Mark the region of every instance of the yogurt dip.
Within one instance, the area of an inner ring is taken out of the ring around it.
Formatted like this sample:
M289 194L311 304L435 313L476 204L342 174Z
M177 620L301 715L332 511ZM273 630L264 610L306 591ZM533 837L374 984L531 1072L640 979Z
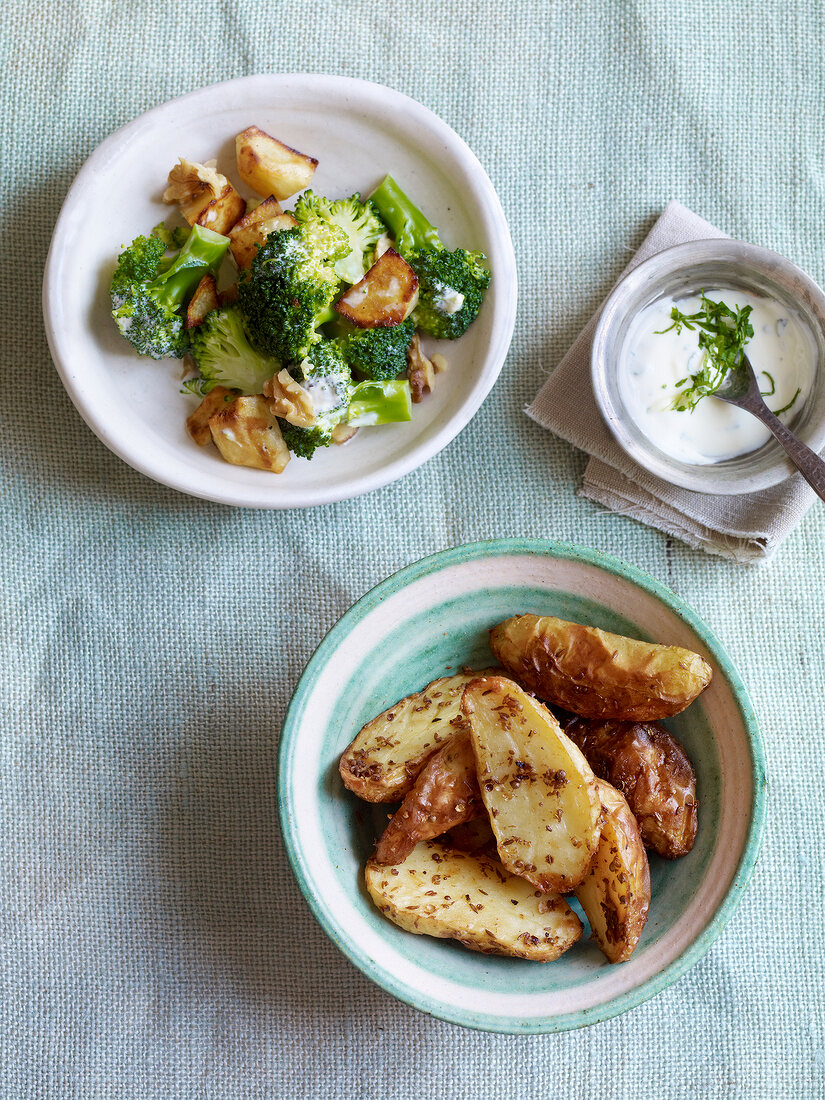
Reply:
M697 465L712 464L756 450L772 437L769 431L755 416L710 396L704 396L692 410L678 411L671 407L683 388L675 384L700 370L705 352L698 346L698 330L669 328L673 306L688 316L701 308L700 292L685 296L660 298L641 310L628 327L618 366L618 382L628 414L645 436L667 455L681 462ZM704 289L705 297L733 308L752 307L749 320L755 333L744 347L769 408L787 422L795 417L810 393L815 373L816 347L809 329L794 312L775 300L730 287Z

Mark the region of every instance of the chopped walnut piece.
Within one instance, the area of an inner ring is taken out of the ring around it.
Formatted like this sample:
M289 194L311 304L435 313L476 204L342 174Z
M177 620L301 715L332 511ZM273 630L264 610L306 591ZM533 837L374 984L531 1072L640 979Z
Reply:
M205 446L212 441L212 435L208 420L223 409L238 396L226 387L217 386L207 394L195 411L187 419L186 424L188 432L194 441L200 446Z
M164 202L169 204L178 203L183 216L190 225L200 224L224 235L245 213L246 203L227 179L210 164L202 164L181 158L179 162L169 173L167 187L162 196Z
M311 427L316 421L316 414L312 400L308 392L288 374L285 368L263 385L263 395L271 399L269 408L274 415L298 427L305 428Z
M343 423L339 423L333 428L331 437L333 444L342 445L346 443L356 435L359 431L358 427Z
M407 353L408 371L412 401L417 404L422 401L424 394L432 391L435 374L433 362L424 354L417 331L413 337Z

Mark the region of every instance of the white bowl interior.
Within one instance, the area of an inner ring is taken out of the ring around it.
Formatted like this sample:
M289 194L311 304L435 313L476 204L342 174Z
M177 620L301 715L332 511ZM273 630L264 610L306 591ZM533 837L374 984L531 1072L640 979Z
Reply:
M735 877L747 845L754 803L754 759L739 696L720 667L719 652L712 652L686 621L654 593L641 589L633 579L575 558L489 553L433 569L371 603L368 595L328 636L300 683L287 725L282 756L281 792L284 826L298 878L324 928L358 966L391 992L426 1011L472 1026L509 1031L549 1031L608 1016L652 994L668 967L673 981L681 959L712 922ZM544 965L474 954L453 943L409 935L383 919L374 908L363 887L363 866L386 819L387 808L362 803L343 788L336 766L341 752L364 722L428 680L465 664L482 667L491 662L486 633L497 621L523 611L547 613L648 639L686 646L706 655L715 667L714 683L688 711L666 723L686 747L697 774L700 826L696 846L687 858L672 862L651 858L653 902L641 943L628 964L609 966L594 944L584 940L555 963Z
M155 480L200 497L248 506L279 508L318 504L357 495L394 480L437 452L465 426L483 400L501 369L512 333L516 299L515 263L507 226L492 185L470 150L443 121L404 95L374 84L339 77L262 75L228 82L173 100L137 119L105 141L85 164L67 198L54 235L44 286L44 310L52 354L71 397L91 428L120 457ZM243 189L234 171L234 134L252 123L320 159L311 188L332 197L368 192L390 171L440 230L446 245L479 248L486 253L494 276L480 316L461 340L438 345L451 363L431 397L415 408L412 422L364 430L350 444L319 453L311 462L294 458L282 476L226 464L213 447L196 447L185 430L185 419L198 400L180 395L181 363L175 360L157 362L137 356L117 332L109 313L108 286L120 247L175 212L160 201L168 170L181 155L197 160L218 159L218 166Z

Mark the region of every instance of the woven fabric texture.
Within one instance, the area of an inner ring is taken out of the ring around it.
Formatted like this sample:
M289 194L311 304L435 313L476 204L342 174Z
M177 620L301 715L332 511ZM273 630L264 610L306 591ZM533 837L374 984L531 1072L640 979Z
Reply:
M2 95L2 444L0 745L0 1096L5 1100L293 1100L613 1098L815 1098L825 1096L825 871L821 822L825 508L814 506L769 565L750 569L706 555L576 496L586 458L522 413L671 198L676 198L726 233L784 252L820 282L825 280L825 9L806 0L601 0L468 2L183 0L56 0L49 6L14 0L4 8ZM603 549L646 569L693 605L727 646L752 693L766 742L771 794L763 853L744 903L708 956L675 986L623 1017L574 1033L532 1039L478 1034L431 1019L392 1000L346 962L311 918L285 860L274 807L279 723L301 669L324 633L354 600L391 571L423 555L464 541L505 535L551 536ZM40 280L50 237L64 194L85 157L109 132L159 102L213 81L263 71L318 71L368 78L402 90L443 116L475 150L501 195L520 264L520 306L515 341L499 382L470 427L419 472L368 497L303 513L247 512L187 499L134 473L92 436L64 394L48 354L40 312Z

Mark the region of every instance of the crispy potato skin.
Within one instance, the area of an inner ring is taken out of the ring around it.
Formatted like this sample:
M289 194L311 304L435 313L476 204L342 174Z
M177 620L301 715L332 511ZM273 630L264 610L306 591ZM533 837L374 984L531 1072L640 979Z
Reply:
M651 896L649 866L637 823L624 797L607 782L596 780L601 806L600 835L595 857L586 878L576 891L576 896L589 920L594 938L609 961L615 963L627 961L637 945L647 919Z
M444 742L465 727L461 712L461 699L464 688L478 673L464 673L434 680L421 691L404 698L365 725L341 756L339 770L345 786L354 793L369 802L378 803L399 801L411 790L417 776L427 761Z
M644 844L665 858L674 859L686 855L694 846L698 823L695 773L680 743L664 728L656 724L575 719L566 726L565 732L578 744L596 775L608 782L624 795L638 823Z
M396 864L402 862L419 842L439 837L451 827L471 820L484 811L476 775L476 765L468 731L460 731L429 759L379 840L374 857L377 864Z
M565 736L553 715L515 683L497 674L474 680L465 688L461 706L469 724L480 790L496 839L500 861L510 873L522 876L543 891L570 892L584 879L597 846L600 805L595 789L595 776L575 743Z
M491 631L491 647L498 660L515 679L540 697L577 715L602 719L649 721L674 715L685 709L711 681L712 669L701 656L683 648L646 643L556 618L526 614L506 620Z
M561 896L542 894L525 880L511 875L496 860L452 850L436 841L429 841L416 846L404 862L396 866L381 865L370 859L366 869L366 887L378 909L393 922L409 932L457 940L471 950L544 962L556 959L582 936L582 924Z
M318 164L317 159L302 153L268 134L255 126L251 126L236 136L236 162L239 177L257 193L265 197L271 195L280 200L285 200L308 185Z

